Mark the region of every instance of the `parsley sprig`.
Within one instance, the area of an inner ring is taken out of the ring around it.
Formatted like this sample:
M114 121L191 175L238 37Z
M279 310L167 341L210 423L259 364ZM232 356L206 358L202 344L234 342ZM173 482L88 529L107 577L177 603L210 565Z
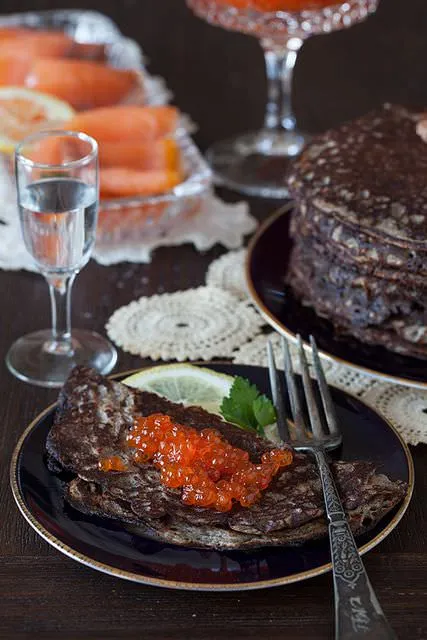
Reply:
M254 431L260 435L264 436L264 427L276 421L276 412L274 406L269 398L265 395L260 393L256 385L252 384L246 379L239 376L234 381L228 396L223 399L220 409L222 416L229 422L236 424L245 429Z

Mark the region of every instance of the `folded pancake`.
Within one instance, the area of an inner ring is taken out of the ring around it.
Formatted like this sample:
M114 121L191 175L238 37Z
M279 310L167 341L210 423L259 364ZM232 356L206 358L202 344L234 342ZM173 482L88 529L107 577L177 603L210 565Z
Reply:
M295 453L291 464L278 473L261 495L261 499L249 508L236 503L228 512L188 505L181 500L182 489L170 489L161 483L159 470L151 462L137 463L126 444L126 437L136 417L160 413L168 414L174 422L200 430L208 428L216 429L231 444L247 451L252 462L259 462L262 454L276 447L266 440L226 422L198 407L186 407L168 401L152 393L136 390L106 378L89 369L77 367L72 372L60 395L54 424L47 439L47 451L56 464L75 475L66 487L65 498L73 506L83 512L111 518L139 527L144 533L166 542L199 548L240 549L270 545L295 544L325 536L327 532L320 481L316 467L308 456ZM392 481L382 474L377 474L373 462L334 462L332 469L353 531L358 534L371 528L405 496L406 484L400 481ZM126 471L102 471L99 467L100 459L118 454L126 463Z

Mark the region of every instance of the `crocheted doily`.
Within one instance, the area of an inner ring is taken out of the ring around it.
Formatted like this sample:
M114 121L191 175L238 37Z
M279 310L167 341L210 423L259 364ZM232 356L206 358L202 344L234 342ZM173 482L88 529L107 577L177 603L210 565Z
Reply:
M212 262L208 268L206 276L206 284L212 286L216 286L228 291L243 299L247 299L248 295L246 280L244 276L244 264L246 253L245 248L240 250L228 252Z
M412 445L416 445L420 443L427 443L427 392L412 389L399 385L384 384L377 382L361 394L364 401L372 406L384 415L400 432L406 441Z
M278 333L274 332L257 336L255 339L239 348L233 355L233 362L237 364L251 364L259 366L267 367L268 365L266 346L269 340L272 345L275 357L276 366L283 370L283 360L281 346L281 337ZM329 374L337 365L330 360L322 358L322 364L324 368L325 374ZM291 355L295 364L295 371L300 371L297 365L296 350L296 346L290 342L289 345ZM311 358L307 349L306 354L309 367L311 367Z
M11 270L25 269L31 271L36 271L35 265L30 255L26 249L23 241L18 212L15 187L4 162L0 159L0 199L1 203L0 218L0 268Z
M427 443L427 392L415 390L399 385L387 383L382 383L370 376L365 375L321 356L322 363L327 379L330 384L362 399L367 404L386 417L398 430L406 442L413 445L421 443ZM267 340L271 340L273 347L277 366L283 369L280 342L281 338L277 333L258 335L254 340L240 347L235 353L233 359L234 363L267 366L266 348ZM290 348L295 370L298 371L298 367L295 344L290 343ZM310 357L307 348L306 353L310 365Z
M133 354L158 360L209 360L215 357L229 357L233 350L258 334L264 322L248 301L242 301L232 294L216 287L200 287L193 289L148 297L143 297L117 310L111 317L106 326L109 337L119 346Z
M206 251L218 243L229 249L235 249L242 246L245 235L252 233L257 225L256 219L250 215L248 204L243 202L233 204L225 203L211 192L203 200L200 210L187 220L179 220L167 228L162 234L149 238L143 238L140 242L124 243L118 243L111 246L96 246L93 256L96 261L104 265L109 265L125 261L143 263L150 263L152 252L159 246L175 246L192 242L198 251Z

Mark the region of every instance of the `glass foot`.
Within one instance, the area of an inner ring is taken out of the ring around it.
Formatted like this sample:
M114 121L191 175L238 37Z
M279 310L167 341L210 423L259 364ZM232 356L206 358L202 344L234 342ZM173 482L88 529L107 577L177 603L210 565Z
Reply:
M284 131L279 132L262 131L254 133L249 133L216 143L207 151L207 158L214 173L216 183L229 187L244 194L272 198L285 198L289 195L286 183L286 174L292 158L300 153L307 139L298 131Z
M6 363L11 373L22 380L42 387L61 387L67 378L72 368L76 365L84 365L92 367L105 374L111 371L117 360L117 352L107 339L94 332L81 330L72 330L72 350L68 353L57 354L49 351L53 338L51 330L41 330L22 337L12 345L6 357Z

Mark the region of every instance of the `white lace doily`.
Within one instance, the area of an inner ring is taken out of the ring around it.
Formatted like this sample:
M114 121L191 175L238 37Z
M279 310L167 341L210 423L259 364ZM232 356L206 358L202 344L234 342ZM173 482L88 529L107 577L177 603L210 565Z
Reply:
M363 400L383 414L399 431L407 442L413 445L423 443L427 444L427 392L414 389L410 389L401 385L393 385L376 382L362 394Z
M272 333L264 334L258 336L252 341L247 343L234 352L233 357L233 362L241 364L250 364L267 367L268 365L266 350L266 344L269 339L272 344L277 368L283 369L283 360L281 346L281 337L277 332ZM325 374L330 383L343 389L354 395L361 395L376 382L374 378L362 374L350 368L339 364L331 359L320 355ZM296 345L289 341L289 346L295 369L298 373L299 369ZM310 368L311 364L311 355L309 349L305 349L307 359Z
M215 357L228 357L232 351L259 333L263 321L248 301L242 301L232 294L216 287L200 287L172 293L143 297L117 310L111 317L106 326L109 337L119 346L133 354L158 360L209 360Z
M362 399L366 403L385 416L398 430L406 442L413 445L421 443L427 443L427 392L415 390L399 385L380 382L374 378L360 373L321 356L322 363L327 379L330 384ZM235 353L233 359L234 363L267 366L266 346L268 338L272 342L277 367L283 369L280 341L280 336L276 333L260 335L250 342L239 348ZM297 362L296 347L290 342L290 348L295 370L299 369ZM310 361L307 349L308 360Z
M241 248L241 250L228 252L216 260L213 261L208 268L206 276L206 284L210 286L215 286L231 292L241 299L248 298L248 293L246 281L244 274L244 265L246 250Z
M194 216L184 221L180 220L163 235L149 239L137 244L118 244L111 247L96 247L93 256L96 261L104 265L109 265L125 261L144 263L150 262L152 253L158 246L176 246L186 243L191 243L200 251L206 251L218 243L229 249L235 249L242 246L245 235L253 232L257 225L256 219L250 215L248 205L245 201L233 204L225 203L211 192L203 201L200 211Z
M269 340L272 344L277 368L283 369L283 360L281 346L281 337L277 332L272 333L264 334L258 336L253 340L245 344L233 353L233 362L237 364L253 364L259 366L267 367L268 365L266 345ZM325 374L329 374L338 366L330 360L322 358L322 364L324 368ZM293 343L289 343L291 355L295 364L295 369L298 373L296 354L296 347ZM307 349L306 354L309 365L311 367L311 358Z
M25 247L22 237L16 200L16 193L13 181L8 172L3 161L0 160L0 260L0 269L16 270L23 269L34 271L36 270L32 259Z

